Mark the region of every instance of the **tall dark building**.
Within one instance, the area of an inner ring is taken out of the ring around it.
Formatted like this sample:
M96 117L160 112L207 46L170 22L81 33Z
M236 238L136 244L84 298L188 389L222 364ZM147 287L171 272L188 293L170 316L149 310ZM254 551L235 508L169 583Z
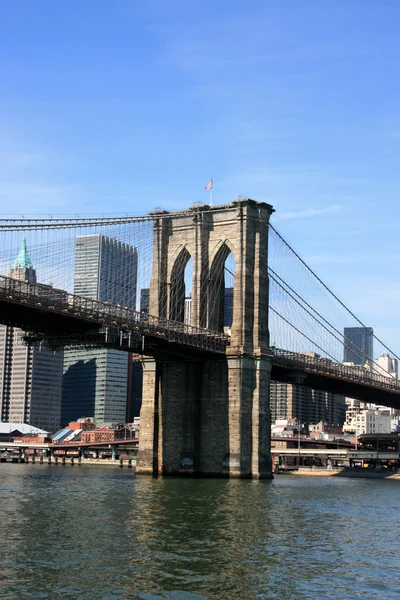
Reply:
M128 371L127 401L126 410L126 422L133 422L133 419L140 416L140 411L142 403L143 364L141 355L133 354L129 354Z
M224 300L224 326L229 328L232 326L233 318L233 305L234 287L225 288Z
M149 310L150 288L142 288L140 292L140 312L148 314Z
M372 368L373 358L373 329L370 327L345 327L344 330L345 343L344 352L344 362L351 362L357 365L364 366L367 362Z

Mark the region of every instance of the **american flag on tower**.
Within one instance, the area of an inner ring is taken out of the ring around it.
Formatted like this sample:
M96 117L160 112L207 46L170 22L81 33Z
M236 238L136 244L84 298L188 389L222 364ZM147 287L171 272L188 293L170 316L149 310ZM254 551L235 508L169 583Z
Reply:
M213 187L213 183L212 178L207 185L206 187L205 185L205 190L211 190Z

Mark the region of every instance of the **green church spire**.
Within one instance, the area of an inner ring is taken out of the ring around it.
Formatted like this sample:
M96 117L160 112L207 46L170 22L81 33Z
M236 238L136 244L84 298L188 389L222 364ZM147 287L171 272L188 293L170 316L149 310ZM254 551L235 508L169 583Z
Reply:
M26 242L26 238L24 235L21 245L20 250L17 257L15 261L14 260L13 268L27 268L32 267L32 265L28 252Z

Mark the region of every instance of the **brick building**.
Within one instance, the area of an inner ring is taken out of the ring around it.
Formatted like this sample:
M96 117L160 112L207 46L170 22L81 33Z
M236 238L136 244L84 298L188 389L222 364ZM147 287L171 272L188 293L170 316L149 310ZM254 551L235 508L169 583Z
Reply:
M86 443L109 442L111 443L116 441L120 441L126 439L133 439L133 431L127 427L123 427L118 429L110 429L106 427L102 427L102 428L90 431L82 431L81 436L81 442Z

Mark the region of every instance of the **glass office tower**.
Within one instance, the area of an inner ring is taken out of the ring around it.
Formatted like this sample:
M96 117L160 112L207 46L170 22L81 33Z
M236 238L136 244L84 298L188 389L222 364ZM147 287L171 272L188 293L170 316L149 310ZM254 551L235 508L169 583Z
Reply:
M97 426L113 423L125 422L128 369L128 353L112 349L93 349L89 350L73 349L64 352L62 411L61 415L62 425L83 416L94 416ZM130 245L100 234L93 234L76 237L75 260L74 293L88 298L136 308L137 270L137 249Z
M350 362L356 365L364 366L367 362L372 368L373 358L373 329L369 327L345 327L344 330L345 343L344 352L344 362Z

